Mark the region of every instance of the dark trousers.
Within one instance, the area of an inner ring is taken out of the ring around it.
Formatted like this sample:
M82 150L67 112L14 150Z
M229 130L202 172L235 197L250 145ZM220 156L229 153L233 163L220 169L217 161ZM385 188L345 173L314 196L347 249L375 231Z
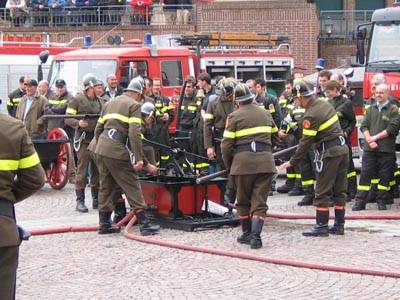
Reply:
M334 157L328 157L323 159L323 167L321 172L316 172L316 184L314 205L318 207L323 207L328 208L333 200L334 205L340 206L344 206L346 202L347 198L347 179L348 157L348 153L342 155Z
M78 190L84 189L86 187L87 179L87 172L90 164L92 161L91 168L91 172L89 172L90 176L90 183L91 187L98 189L99 185L99 174L96 166L93 162L90 156L87 143L82 143L78 152L77 153L77 165L76 178L75 189Z
M377 194L376 198L377 202L383 202L390 199L390 181L392 180L396 165L396 158L395 153L390 153L371 151L364 151L362 158L361 175L360 174L359 184L356 197L357 200L366 201L369 192L371 188L371 180L379 177L379 182L377 185Z
M15 299L16 277L17 270L18 264L18 258L19 246L14 246L10 247L0 247L0 299L9 300Z
M97 161L100 177L101 186L99 192L99 212L110 212L114 210L116 198L116 186L120 187L126 196L129 203L133 210L142 209L146 208L138 176L130 162L128 161L110 158L101 155L97 155Z
M313 150L309 150L303 161L300 164L301 181L302 185L303 188L307 188L314 185L315 173L313 167L314 154Z
M232 175L237 194L237 209L239 215L250 215L254 216L265 217L268 208L267 203L267 199L274 173L261 173L261 174L239 175Z

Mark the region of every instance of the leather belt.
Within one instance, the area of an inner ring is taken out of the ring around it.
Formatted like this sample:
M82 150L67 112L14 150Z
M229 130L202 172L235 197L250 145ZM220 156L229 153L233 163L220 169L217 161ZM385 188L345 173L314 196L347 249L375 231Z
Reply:
M272 149L270 144L262 143L253 141L252 143L246 144L237 145L235 148L235 153L244 152L272 152Z
M105 128L102 134L113 140L117 141L123 144L126 144L128 137L124 134L120 133L117 129L111 128Z
M13 219L15 219L14 214L14 205L10 202L6 200L0 199L0 215L12 218Z
M335 138L328 141L321 142L319 146L316 148L321 149L322 147L326 150L332 147L337 146L345 145L346 144L346 140L343 136L339 136Z

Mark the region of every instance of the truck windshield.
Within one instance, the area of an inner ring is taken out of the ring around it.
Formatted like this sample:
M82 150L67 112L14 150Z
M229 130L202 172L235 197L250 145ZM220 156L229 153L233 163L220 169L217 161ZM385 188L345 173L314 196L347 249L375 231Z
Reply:
M373 32L371 38L368 61L368 64L388 64L388 66L395 64L400 66L400 24L375 24L373 28Z
M117 64L116 60L66 60L64 61L53 61L49 74L49 82L51 86L54 86L56 79L64 79L66 82L68 91L75 95L82 89L82 79L86 73L92 73L95 75L105 83L108 75L112 73L115 74L117 70Z

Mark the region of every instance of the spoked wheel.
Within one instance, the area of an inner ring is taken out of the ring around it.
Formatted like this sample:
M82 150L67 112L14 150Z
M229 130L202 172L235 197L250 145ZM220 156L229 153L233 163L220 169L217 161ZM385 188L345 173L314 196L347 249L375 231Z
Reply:
M55 128L51 130L47 137L47 140L65 140L66 142L59 145L58 153L55 161L50 164L50 168L45 171L48 182L53 189L60 190L67 184L69 177L69 171L70 161L72 158L72 152L71 145L68 140L68 136L64 130L60 128Z

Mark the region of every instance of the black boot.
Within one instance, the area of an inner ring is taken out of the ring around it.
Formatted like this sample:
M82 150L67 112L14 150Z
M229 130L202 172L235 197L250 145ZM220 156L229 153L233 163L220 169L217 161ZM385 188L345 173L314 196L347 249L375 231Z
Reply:
M302 235L305 236L310 237L308 236L317 237L325 237L329 236L329 230L328 226L329 216L329 210L323 211L317 209L316 214L316 225L313 227L303 232Z
M98 207L98 189L93 187L91 188L92 202L92 207L93 209L97 209Z
M264 222L264 221L262 218L254 217L251 220L251 238L250 243L251 249L258 249L262 247L262 245L261 234Z
M120 228L111 226L111 212L99 212L99 226L98 233L101 234L105 234L118 233L120 232Z
M236 198L236 190L232 188L227 188L224 194L224 205L228 207L230 207L229 203L230 204L233 204L235 202Z
M348 192L347 202L349 202L355 198L357 191L357 183L356 178L355 176L348 178L348 188L347 192Z
M125 199L121 197L117 200L115 207L114 212L113 222L116 223L120 222L126 215L126 210Z
M76 190L76 200L77 204L76 206L76 210L83 213L87 213L88 212L88 208L85 205L85 190L83 189L81 190Z
M237 242L242 244L246 244L250 245L251 237L252 237L251 230L251 220L249 216L246 216L246 218L240 219L240 221L242 228L242 234L237 238Z
M333 227L330 228L329 231L330 234L339 235L344 235L344 231L345 215L345 210L344 208L342 209L335 209L335 219Z
M377 202L378 210L387 210L386 203L385 199L377 199Z
M137 220L138 218L139 228L142 236L143 235L144 236L157 234L159 232L160 226L152 221L148 216L147 217L144 210L141 210L136 212Z
M315 197L314 190L314 186L312 185L302 188L304 189L305 196L298 202L298 206L308 206L313 205L313 202Z
M374 203L376 202L377 192L377 187L374 183L374 185L372 185L370 191L369 189L368 195L366 201L366 203Z
M352 211L358 211L365 210L366 208L366 202L365 200L357 199L356 199L355 203L352 208Z
M291 190L292 190L295 184L295 179L293 178L287 178L285 184L277 188L276 191L279 193L287 193Z
M302 187L301 184L300 180L296 180L292 189L288 192L288 196L294 196L305 195L305 192Z

